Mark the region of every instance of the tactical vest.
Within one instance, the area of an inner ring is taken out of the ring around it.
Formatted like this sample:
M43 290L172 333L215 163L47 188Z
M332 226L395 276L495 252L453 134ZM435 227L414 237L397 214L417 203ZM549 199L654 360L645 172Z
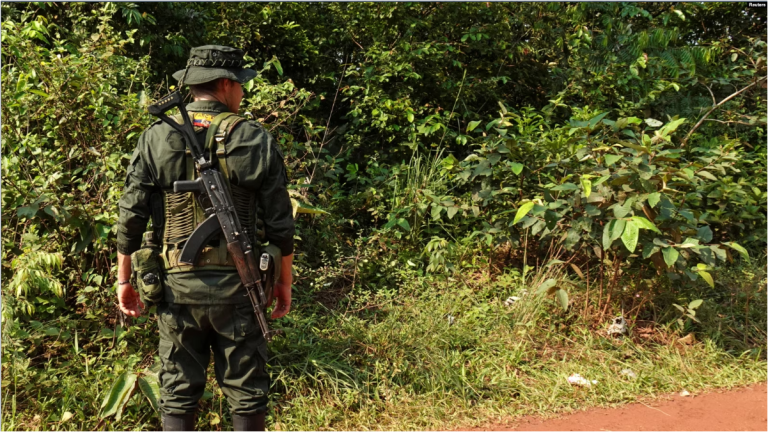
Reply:
M193 266L180 264L178 260L185 243L195 229L205 218L203 208L192 193L176 193L171 190L161 192L162 204L154 207L162 207L162 226L157 227L154 234L161 240L162 248L161 255L165 272L170 273L188 272L195 270L231 270L235 265L228 253L224 236L212 240L201 252L198 262ZM227 138L236 125L245 119L232 113L221 113L211 120L209 115L189 112L193 124L202 119L201 124L209 124L205 142L204 152L208 152L209 160L217 159L219 168L227 182L243 231L248 235L255 246L261 246L264 236L263 222L257 218L256 193L231 183L226 161L227 155ZM198 176L190 151L186 149L186 180L195 180ZM195 132L201 132L205 127L201 125L194 125ZM172 118L179 123L183 123L181 116L177 115Z

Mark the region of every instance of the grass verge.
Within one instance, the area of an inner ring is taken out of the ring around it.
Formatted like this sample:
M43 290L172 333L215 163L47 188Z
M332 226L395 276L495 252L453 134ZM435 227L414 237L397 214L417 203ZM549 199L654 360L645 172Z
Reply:
M584 321L577 310L563 311L556 299L536 294L535 288L544 278L560 276L549 269L526 279L514 271L492 279L467 275L438 280L398 270L403 281L398 290L351 288L330 300L324 284L297 289L295 309L282 323L288 335L273 344L270 370L273 377L272 409L267 426L272 430L344 429L415 429L467 427L529 414L545 415L587 407L617 404L685 389L693 393L766 381L765 331L766 321L765 267L746 264L726 270L714 290L702 284L668 290L659 280L657 293L630 323L632 334L622 338L609 337L605 331L608 323ZM120 419L99 420L100 404L116 375L125 370L139 370L151 364L156 342L152 318L121 332L95 331L101 321L74 320L36 325L37 331L19 322L3 347L3 428L7 430L39 430L158 429L160 421L143 395L136 392ZM223 430L232 428L224 399L211 377L210 394L201 404L198 429ZM697 298L705 300L698 312L698 322L686 320L681 327L674 304L685 304ZM565 379L575 372L597 383L588 388L571 386ZM572 305L585 301L577 289L569 295ZM521 297L510 307L503 302L510 296ZM631 379L620 372L628 368L638 376ZM59 333L49 330L55 323Z

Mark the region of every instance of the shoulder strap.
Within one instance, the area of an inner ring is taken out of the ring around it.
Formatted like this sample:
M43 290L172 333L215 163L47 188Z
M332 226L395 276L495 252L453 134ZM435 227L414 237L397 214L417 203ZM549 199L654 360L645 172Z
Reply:
M230 174L227 167L226 160L226 143L229 132L243 119L235 114L230 112L225 112L219 114L214 118L209 126L206 137L205 147L209 152L212 161L214 151L219 161L219 166L225 179L226 184L231 196L232 190L232 186L230 180ZM219 262L228 262L228 253L225 237L221 235L219 249Z
M213 152L215 152L219 162L219 166L227 181L227 186L230 186L230 174L227 166L226 159L227 155L226 146L228 136L237 124L245 119L233 113L220 113L210 124L206 137L206 148Z

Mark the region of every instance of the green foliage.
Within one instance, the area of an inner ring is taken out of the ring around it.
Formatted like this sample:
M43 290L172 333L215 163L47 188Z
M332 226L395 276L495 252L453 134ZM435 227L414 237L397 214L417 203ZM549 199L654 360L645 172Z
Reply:
M121 418L123 410L132 395L137 383L137 376L132 373L125 372L120 375L116 379L101 405L102 412L101 417L104 418L114 414L118 422Z
M518 336L536 334L542 341L564 328L571 332L553 346L573 340L576 327L630 305L626 318L655 320L673 332L698 332L734 356L764 357L765 275L753 268L766 243L765 15L736 3L44 3L2 4L2 229L3 402L3 419L13 428L42 428L29 413L50 413L41 422L74 429L93 429L101 413L108 428L156 429L157 381L149 365L156 343L152 318L121 325L114 311L114 238L125 165L141 131L154 120L144 110L148 102L167 91L192 46L219 43L242 47L258 77L246 85L242 113L258 121L275 136L285 157L297 224L295 311L280 323L290 336L274 347L274 420L292 429L378 426L387 406L446 405L429 394L464 401L468 411L485 402L509 394L537 400L519 377L498 369L498 364L512 364L535 379L545 378L520 359L536 359L540 349ZM199 427L227 427L229 419L218 414L221 392L209 391ZM654 394L689 372L686 366L659 373L667 384L640 388ZM522 299L526 288L541 295L514 302L514 313L492 307L509 294ZM724 368L720 351L705 351L699 359L709 367ZM605 353L605 343L582 335L579 343ZM435 423L412 421L393 425L432 427ZM589 294L599 279L600 298ZM583 357L584 366L606 371Z

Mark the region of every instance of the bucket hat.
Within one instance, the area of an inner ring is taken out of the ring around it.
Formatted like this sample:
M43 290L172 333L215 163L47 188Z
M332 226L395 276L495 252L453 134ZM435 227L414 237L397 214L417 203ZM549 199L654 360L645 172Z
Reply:
M188 71L183 84L188 85L194 85L201 84L221 78L227 78L242 84L254 78L258 73L252 69L242 68L245 63L242 50L226 46L216 45L206 45L190 49L190 57L187 63ZM185 68L174 73L173 77L178 81L184 76Z

